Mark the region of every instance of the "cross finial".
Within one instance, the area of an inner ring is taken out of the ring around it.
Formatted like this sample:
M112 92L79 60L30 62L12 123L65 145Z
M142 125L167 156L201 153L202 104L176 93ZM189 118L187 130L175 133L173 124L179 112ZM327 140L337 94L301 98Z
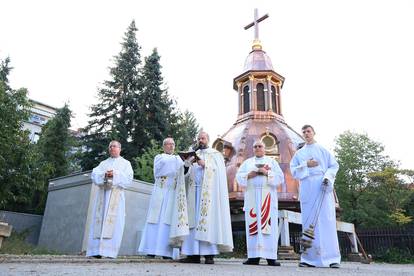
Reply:
M262 48L261 43L259 39L259 28L258 23L264 20L270 16L267 14L259 18L258 17L258 10L259 9L255 8L254 13L254 21L249 24L243 28L246 30L252 27L253 26L255 27L254 32L254 36L253 47L252 45L253 50L261 50Z

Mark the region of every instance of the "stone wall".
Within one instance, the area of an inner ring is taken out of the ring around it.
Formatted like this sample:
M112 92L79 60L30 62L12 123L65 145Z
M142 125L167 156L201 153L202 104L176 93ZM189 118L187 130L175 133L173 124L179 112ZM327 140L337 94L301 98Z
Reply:
M0 210L0 221L3 221L13 226L13 231L16 231L18 233L27 232L26 241L27 242L34 245L37 245L41 227L42 221L43 216L39 215L30 214L13 212L8 211Z
M97 187L91 184L90 171L53 179L50 181L47 201L42 225L39 240L39 245L43 247L63 253L70 254L77 254L86 251L90 222L92 218L92 212L93 204ZM126 204L126 213L124 234L119 255L135 255L145 220L152 188L151 184L145 182L134 180L130 187L125 190Z

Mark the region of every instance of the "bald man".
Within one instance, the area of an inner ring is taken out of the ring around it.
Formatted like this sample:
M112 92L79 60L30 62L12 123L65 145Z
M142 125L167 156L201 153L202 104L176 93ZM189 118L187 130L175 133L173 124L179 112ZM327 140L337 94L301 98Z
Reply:
M265 155L265 146L263 142L259 140L253 144L254 152L255 156L244 161L237 172L236 179L239 185L246 188L244 195L245 197L244 203L246 231L246 240L248 255L248 260L242 263L246 265L258 265L261 258L266 258L269 266L281 266L277 261L278 237L278 201L277 188L284 180L284 175L277 162L273 159Z
M86 256L90 256L98 258L104 257L115 258L117 257L122 239L125 221L125 200L124 189L131 184L133 177L133 171L130 162L120 156L121 150L121 144L117 141L111 141L108 148L110 157L100 163L98 167L94 168L91 175L92 181L98 188L95 199L95 203L93 209L93 220L91 224Z
M166 138L163 142L163 147L164 153L157 155L154 159L154 175L155 181L148 210L146 223L143 232L138 252L146 254L151 257L156 256L161 256L165 259L178 257L178 249L174 249L170 244L170 228L174 205L174 200L176 185L176 177L184 163L179 156L174 154L175 144L173 138Z

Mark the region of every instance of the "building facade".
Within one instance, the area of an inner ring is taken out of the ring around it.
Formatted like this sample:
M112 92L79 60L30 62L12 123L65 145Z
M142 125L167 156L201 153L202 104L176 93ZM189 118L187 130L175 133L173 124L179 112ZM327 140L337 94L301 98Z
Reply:
M52 118L56 115L57 108L51 106L34 100L30 100L32 105L30 115L28 121L24 123L23 129L30 131L30 139L34 144L38 141L43 126Z

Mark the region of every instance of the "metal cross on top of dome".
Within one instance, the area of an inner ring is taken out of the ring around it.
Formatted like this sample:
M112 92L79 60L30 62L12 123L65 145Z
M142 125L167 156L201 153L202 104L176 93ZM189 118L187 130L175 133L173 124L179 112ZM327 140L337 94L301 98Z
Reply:
M255 27L254 32L254 39L252 47L253 50L261 50L262 48L261 43L259 39L259 28L258 23L264 20L270 16L267 14L263 15L262 17L258 18L258 10L259 9L255 8L254 13L254 21L249 24L243 28L246 30L254 26Z

